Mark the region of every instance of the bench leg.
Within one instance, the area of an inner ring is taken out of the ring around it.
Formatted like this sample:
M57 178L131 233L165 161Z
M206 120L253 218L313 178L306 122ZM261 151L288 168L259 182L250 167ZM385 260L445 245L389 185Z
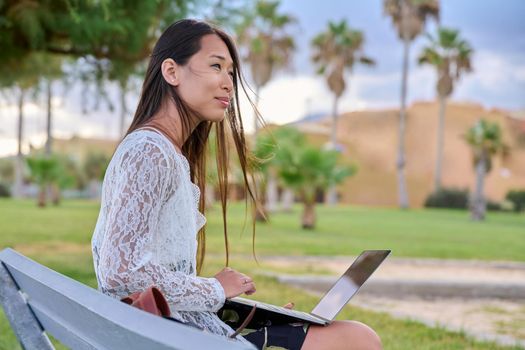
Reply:
M19 289L4 264L0 263L0 302L17 338L24 349L32 349L55 350L46 334L44 333L40 324L29 306L19 291Z

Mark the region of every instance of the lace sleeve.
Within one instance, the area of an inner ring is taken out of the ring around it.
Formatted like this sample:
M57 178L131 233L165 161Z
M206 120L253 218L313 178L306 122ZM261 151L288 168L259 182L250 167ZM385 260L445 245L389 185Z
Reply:
M169 169L164 154L157 146L147 143L140 143L124 151L120 161L113 174L116 178L114 182L113 195L109 200L109 208L106 231L100 252L99 275L103 278L99 279L102 288L119 296L123 296L155 285L162 290L171 306L175 309L183 311L218 311L225 301L224 290L216 278L203 278L168 269L155 263L152 258L152 243L164 198L169 186L177 186L177 175L172 183L174 169Z

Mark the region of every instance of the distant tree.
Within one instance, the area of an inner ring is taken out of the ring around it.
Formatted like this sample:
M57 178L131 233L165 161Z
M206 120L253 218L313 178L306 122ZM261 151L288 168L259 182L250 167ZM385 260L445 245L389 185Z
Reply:
M308 144L305 136L296 129L289 127L284 127L276 130L270 135L266 135L257 139L256 155L260 159L259 168L262 173L274 171L285 186L292 188L296 194L300 197L304 207L301 222L302 227L306 229L313 229L316 223L315 206L315 197L318 192L325 191L332 186L341 182L347 177L355 173L355 166L339 165L340 155L338 151L322 149Z
M88 180L95 180L99 182L103 180L106 170L110 160L108 156L103 153L99 152L89 152L86 156L82 168L82 170Z
M61 175L61 169L59 161L56 157L44 156L27 158L27 163L30 170L30 174L31 180L37 184L39 188L39 192L37 200L38 207L45 207L47 203L47 194L52 185L57 185Z
M246 0L215 0L210 3L208 2L203 3L204 7L196 12L202 13L208 22L211 22L229 31L234 32L241 26L246 14Z
M101 58L146 56L151 50L151 41L145 38L157 38L160 30L178 18L187 14L197 0L121 1L92 1L86 0L72 1L58 1L36 0L34 1L4 1L0 3L0 23L2 23L0 61L17 58L34 51L40 51L78 56L92 55L97 58Z
M264 204L264 212L267 217L269 213L277 211L278 191L278 183L279 179L278 175L279 169L284 166L283 162L288 157L283 157L283 153L293 152L296 147L299 152L300 148L306 145L304 135L300 133L297 129L290 127L282 127L265 133L259 133L257 137L254 153L258 160L257 166L258 174L263 178L260 182L261 191L266 194L263 200Z
M489 122L483 119L479 119L467 132L464 136L465 140L472 149L474 165L476 173L476 183L472 198L470 203L471 219L477 221L484 220L486 211L486 200L484 196L484 182L485 176L489 173L492 168L492 158L497 154L506 154L507 148L504 144L502 138L501 130L498 124Z
M292 24L296 21L292 16L285 14L279 14L278 9L281 0L256 0L254 7L245 12L241 23L237 29L238 40L237 41L241 49L242 57L250 66L252 79L255 86L255 105L258 106L260 90L270 81L276 71L285 67L291 62L292 54L295 49L295 43L292 36L287 32ZM258 116L255 111L254 118L254 128L256 134L259 128Z
M332 114L331 143L331 149L337 149L337 136L338 106L339 100L346 88L345 75L347 71L351 74L355 64L359 63L370 66L375 64L374 60L367 56L363 53L364 37L363 33L348 26L346 20L341 20L339 23L329 22L326 30L318 34L312 41L314 52L312 59L318 66L318 73L325 76L329 88L334 94L334 98ZM329 189L327 202L334 205L337 201L337 196L335 188Z
M23 153L24 125L24 107L26 100L31 98L39 82L39 76L38 69L41 67L38 54L27 54L17 59L11 59L4 61L4 64L0 64L0 87L4 90L8 89L15 98L18 109L17 126L17 154L15 164L15 176L13 190L13 197L18 198L22 196L23 178L25 165Z
M15 169L13 161L11 158L4 158L0 159L0 183L8 184L12 184L14 180L14 173Z
M428 34L429 45L424 48L419 57L419 64L430 64L436 68L438 75L438 79L436 87L439 99L439 121L437 143L437 153L434 180L434 191L437 192L441 189L442 183L442 166L446 103L447 99L452 93L454 87L454 83L466 72L471 72L471 60L472 50L469 44L461 38L457 30L445 28L439 28L437 35L437 39Z
M329 188L342 182L345 178L354 174L357 169L353 166L344 166L338 165L338 160L340 153L336 151L323 149L310 146L305 146L298 154L282 152L283 164L285 160L287 165L279 170L279 174L285 184L293 188L303 203L303 212L301 220L301 224L304 229L311 229L315 228L316 222L315 203L316 195L319 191L325 191Z
M409 207L409 200L405 174L406 157L405 152L406 107L407 86L409 69L409 50L411 42L423 31L427 19L431 17L438 19L440 10L439 4L439 0L384 0L384 10L387 15L392 18L394 25L397 30L399 38L402 40L404 49L403 54L402 77L401 88L401 102L399 118L399 139L397 165L398 181L399 207L405 209Z

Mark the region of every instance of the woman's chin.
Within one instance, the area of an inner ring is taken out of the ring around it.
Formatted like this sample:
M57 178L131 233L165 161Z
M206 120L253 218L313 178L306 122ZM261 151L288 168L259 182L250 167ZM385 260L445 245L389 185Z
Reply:
M221 113L215 113L208 115L205 116L206 121L213 122L220 122L224 120L225 116L225 112L224 111Z

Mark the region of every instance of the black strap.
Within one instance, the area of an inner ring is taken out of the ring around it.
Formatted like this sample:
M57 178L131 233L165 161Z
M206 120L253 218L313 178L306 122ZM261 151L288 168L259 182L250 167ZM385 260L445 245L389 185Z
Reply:
M256 305L253 305L253 306L251 310L245 319L242 323L237 329L237 330L228 337L232 338L235 338L249 323L252 319L255 313L256 309Z

